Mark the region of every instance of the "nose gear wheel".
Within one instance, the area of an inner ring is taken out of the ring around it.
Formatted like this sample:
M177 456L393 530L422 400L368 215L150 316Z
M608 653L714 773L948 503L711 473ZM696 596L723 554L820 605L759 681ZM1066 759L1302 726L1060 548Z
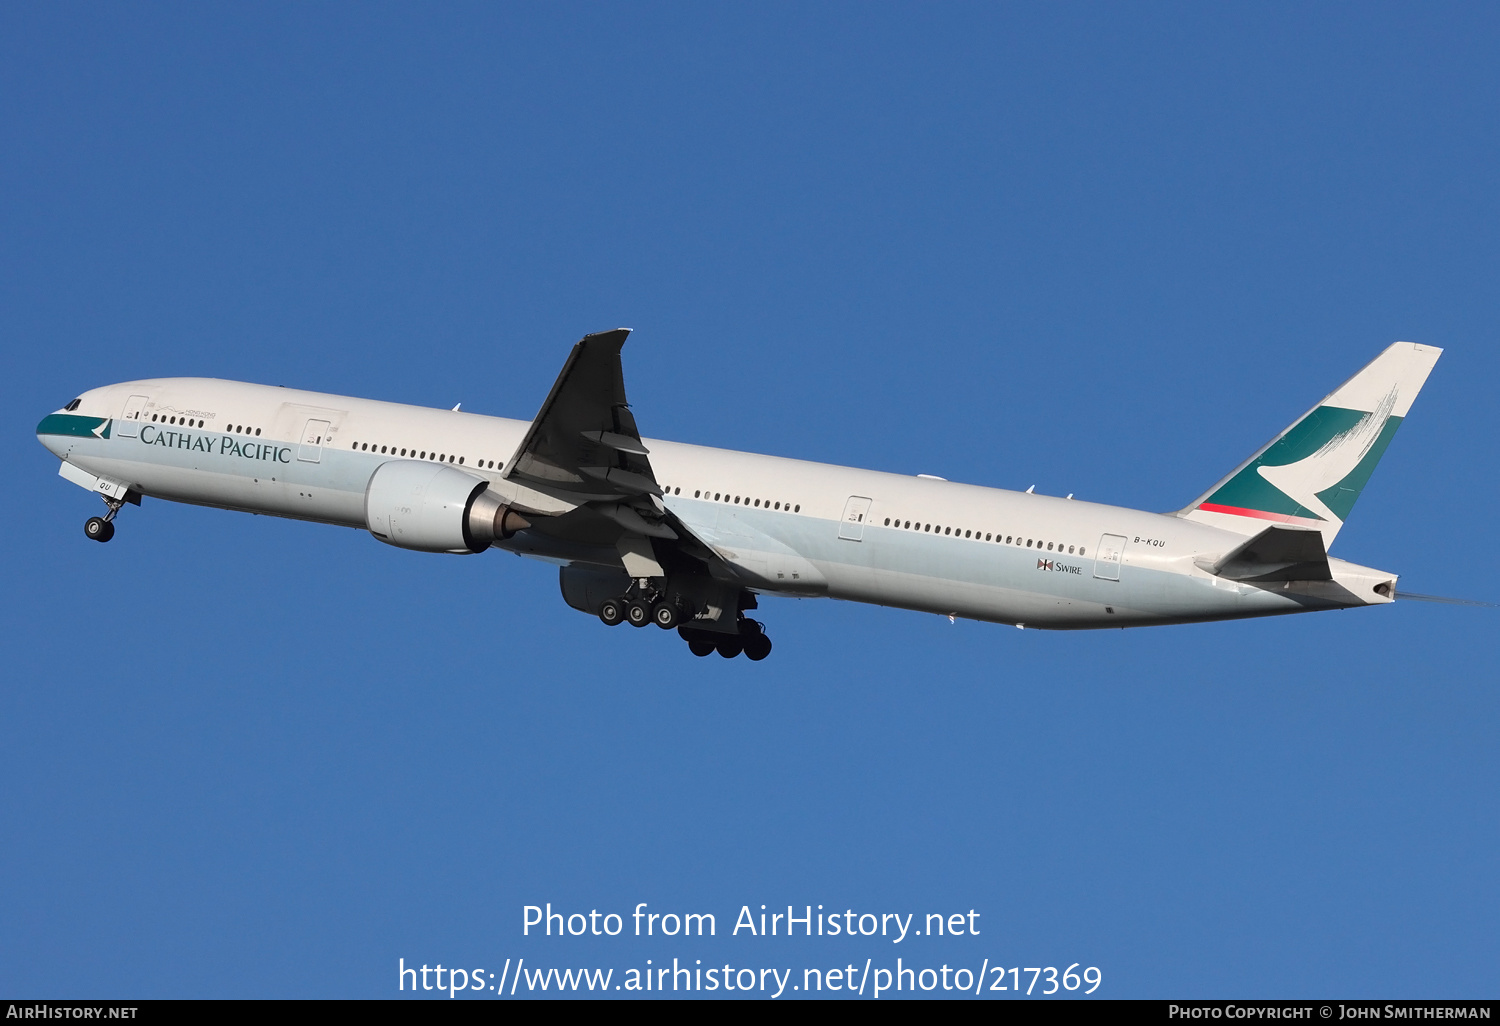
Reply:
M102 543L107 542L112 539L115 533L114 519L124 504L122 500L101 495L108 507L108 512L102 517L90 517L86 522L84 528L85 534L89 539Z

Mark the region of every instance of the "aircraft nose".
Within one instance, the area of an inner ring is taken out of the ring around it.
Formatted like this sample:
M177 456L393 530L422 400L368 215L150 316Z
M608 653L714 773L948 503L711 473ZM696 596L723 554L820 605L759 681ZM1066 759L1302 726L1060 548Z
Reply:
M83 416L71 413L66 408L47 415L38 424L36 430L38 439L44 447L60 457L65 456L72 446L72 438L108 438L110 422L104 418Z
M47 450L60 457L63 455L62 446L63 439L56 431L53 421L54 415L49 415L40 421L36 429L38 440Z
M43 422L36 426L36 441L42 442L42 447L53 456L63 456L63 439L42 430L46 423L44 419Z

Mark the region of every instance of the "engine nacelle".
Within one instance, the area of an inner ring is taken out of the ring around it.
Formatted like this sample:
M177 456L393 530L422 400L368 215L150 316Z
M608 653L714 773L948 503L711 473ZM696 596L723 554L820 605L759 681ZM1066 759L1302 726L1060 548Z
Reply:
M397 547L429 552L477 553L527 527L529 523L488 490L488 482L447 465L411 460L397 460L380 465L372 476L366 490L365 509L367 528L377 539Z
M617 570L589 566L582 564L573 564L559 568L559 583L565 602L574 609L597 616L604 600L622 597L632 584L632 579L623 569Z

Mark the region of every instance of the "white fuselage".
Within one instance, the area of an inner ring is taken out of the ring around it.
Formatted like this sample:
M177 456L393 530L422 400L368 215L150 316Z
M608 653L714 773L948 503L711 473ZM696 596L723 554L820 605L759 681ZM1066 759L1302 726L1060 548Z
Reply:
M1331 559L1335 580L1256 585L1220 579L1199 566L1244 541L1244 536L1174 516L992 488L648 439L644 439L666 508L727 563L751 592L837 598L1031 627L1082 628L1189 622L1376 604L1391 601L1374 587L1395 581L1392 575ZM366 490L374 470L393 459L439 461L497 486L529 422L215 379L164 378L109 385L83 394L79 405L42 423L106 421L94 431L38 428L43 444L73 468L148 497L366 529ZM540 524L497 545L556 563L611 564L613 553L552 535Z

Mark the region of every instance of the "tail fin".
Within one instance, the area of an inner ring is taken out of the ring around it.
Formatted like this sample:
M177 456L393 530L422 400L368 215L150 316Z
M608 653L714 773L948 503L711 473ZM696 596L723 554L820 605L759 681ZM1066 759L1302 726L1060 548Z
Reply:
M1248 535L1261 532L1269 521L1319 529L1325 546L1330 546L1439 356L1441 349L1398 341L1198 499L1177 514L1182 517Z

